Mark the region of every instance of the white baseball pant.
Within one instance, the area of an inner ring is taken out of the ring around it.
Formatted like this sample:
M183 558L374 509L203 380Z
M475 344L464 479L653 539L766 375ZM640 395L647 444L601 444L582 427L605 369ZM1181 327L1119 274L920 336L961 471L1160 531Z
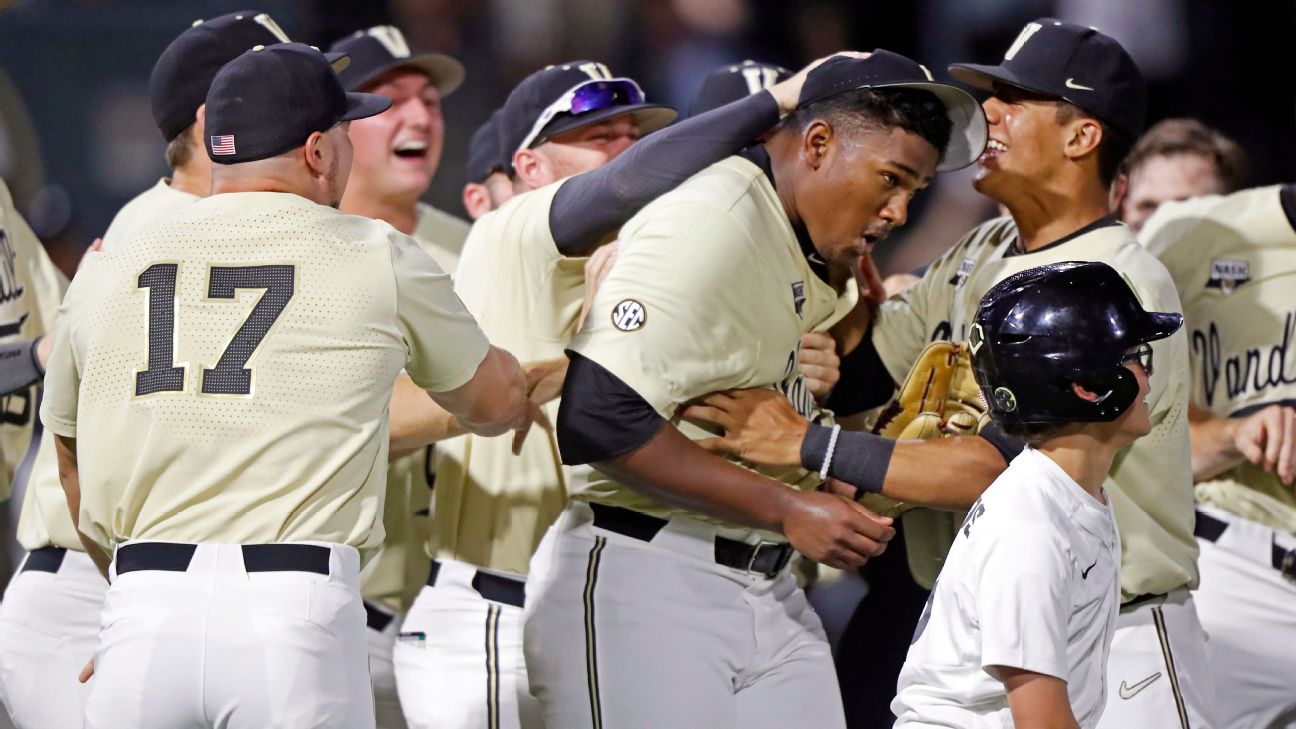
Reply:
M522 652L522 605L524 590L522 578L487 572L466 563L451 561L434 562L428 585L421 590L405 618L394 654L397 685L410 729L537 729L543 726L539 706L530 694Z
M1276 531L1254 521L1214 509L1199 508L1198 520L1201 583L1194 595L1208 637L1207 650L1215 670L1220 726L1230 729L1265 729L1296 728L1296 535Z
M767 575L717 564L721 544L713 527L682 514L655 528L643 528L646 515L616 510L619 532L609 528L613 517L601 518L597 528L590 505L574 501L561 516L532 562L528 584L524 645L532 691L543 707L546 726L567 729L712 729L716 727L845 729L842 705L830 651L821 623L785 565L788 552L773 547L781 564Z
M6 690L6 706L18 729L81 729L85 703L92 683L81 684L77 678L85 664L94 654L99 632L100 614L108 584L85 552L48 546L29 554L6 590L0 608L0 678Z
M165 729L217 727L225 729L372 729L375 725L372 691L367 668L365 615L358 588L359 554L353 547L322 542L260 545L186 544L136 541L121 545L116 551L102 617L95 678L85 710L85 729Z
M1205 633L1199 621L1192 597L1187 589L1181 588L1166 595L1135 602L1122 608L1118 616L1107 668L1107 702L1098 729L1209 729L1222 726L1216 722L1215 688L1205 646Z

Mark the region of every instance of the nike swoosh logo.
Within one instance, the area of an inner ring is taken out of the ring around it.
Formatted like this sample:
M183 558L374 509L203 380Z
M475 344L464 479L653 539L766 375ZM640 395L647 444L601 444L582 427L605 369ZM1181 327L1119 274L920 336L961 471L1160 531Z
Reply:
M1129 700L1160 678L1162 674L1158 672L1136 683L1133 686L1127 685L1123 680L1118 690L1120 698L1124 700Z
M1087 576L1090 571L1096 566L1098 560L1096 558L1093 564L1092 564L1087 568L1082 570L1082 579L1087 580Z
M1068 88L1078 90L1094 91L1095 89L1091 87L1075 83L1073 78L1068 78L1065 82L1065 86Z

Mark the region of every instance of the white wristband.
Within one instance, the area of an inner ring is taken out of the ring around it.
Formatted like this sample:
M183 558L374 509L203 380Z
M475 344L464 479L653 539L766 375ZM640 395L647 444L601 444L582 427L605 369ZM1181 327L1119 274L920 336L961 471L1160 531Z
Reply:
M839 435L842 427L838 424L833 426L824 460L819 473L820 480L826 480L828 477L829 468L832 460Z

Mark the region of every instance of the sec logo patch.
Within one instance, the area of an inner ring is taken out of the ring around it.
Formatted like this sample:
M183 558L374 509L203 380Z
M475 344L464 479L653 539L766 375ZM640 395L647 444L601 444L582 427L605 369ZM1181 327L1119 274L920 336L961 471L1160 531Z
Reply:
M612 311L611 318L613 325L618 329L625 332L632 332L641 328L646 320L646 310L638 301L631 299L626 299L617 304Z

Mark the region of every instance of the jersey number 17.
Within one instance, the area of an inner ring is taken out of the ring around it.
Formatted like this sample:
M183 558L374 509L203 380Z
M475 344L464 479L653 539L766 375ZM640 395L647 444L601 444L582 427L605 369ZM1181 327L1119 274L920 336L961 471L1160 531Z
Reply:
M209 266L207 298L233 300L237 289L264 289L265 292L225 348L214 367L202 369L200 391L205 394L230 395L247 395L251 393L251 369L244 368L295 293L295 266L286 264L239 266ZM138 287L149 289L149 333L147 369L136 372L136 396L185 390L187 369L174 363L176 306L175 299L179 265L175 263L157 263L144 270L138 278Z

